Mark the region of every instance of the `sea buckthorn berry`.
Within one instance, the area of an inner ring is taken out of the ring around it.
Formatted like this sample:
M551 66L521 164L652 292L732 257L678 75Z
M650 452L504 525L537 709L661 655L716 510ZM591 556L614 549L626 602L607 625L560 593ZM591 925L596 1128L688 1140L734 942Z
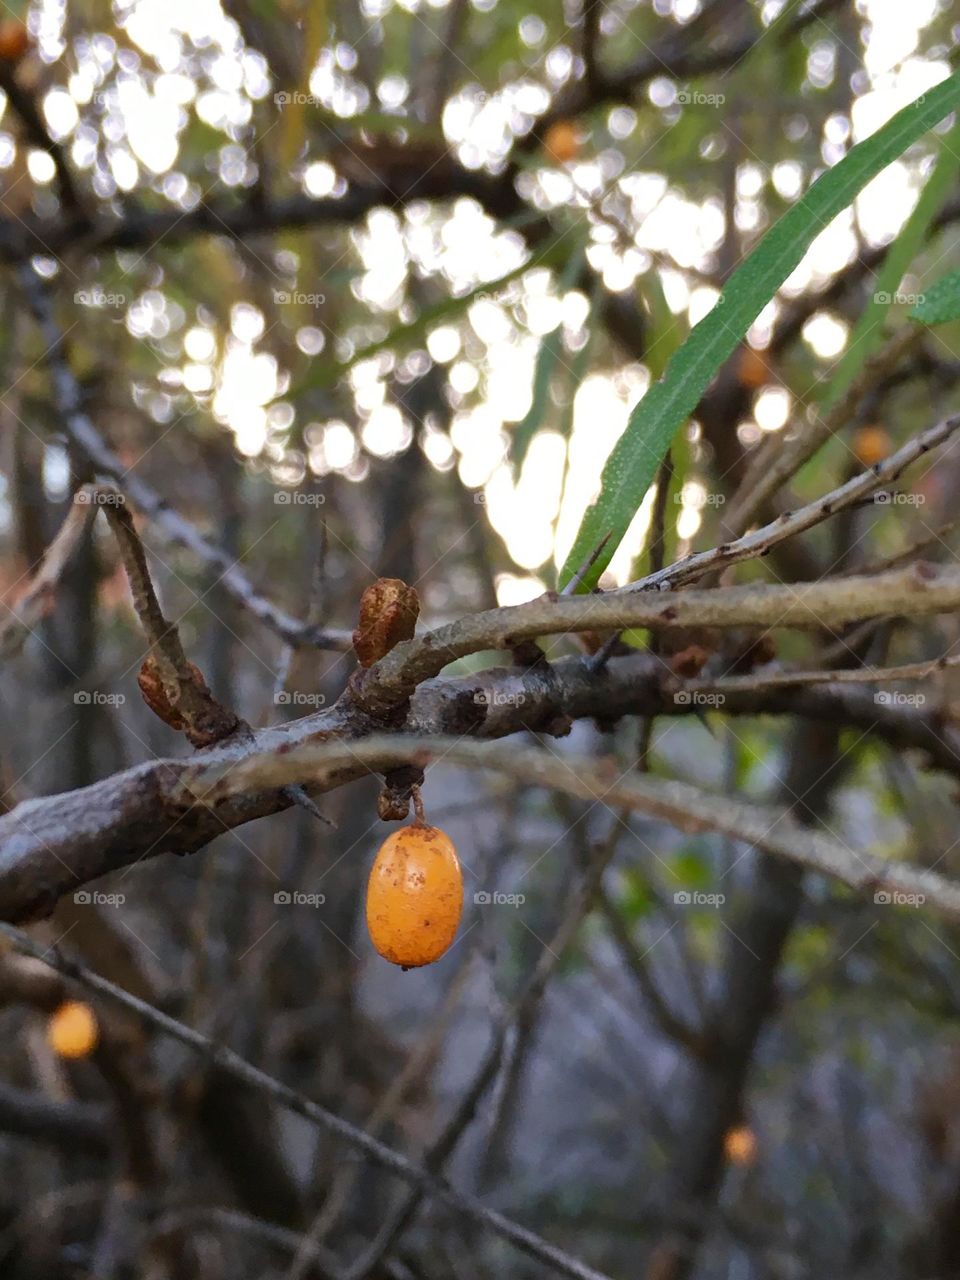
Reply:
M367 889L366 912L367 925L374 947L385 959L406 969L430 964L440 958L453 943L461 918L463 898L463 876L453 843L442 830L416 821L391 834L380 848L370 873Z
M555 164L563 164L575 159L579 152L580 146L580 140L576 126L570 120L558 120L551 124L546 131L543 141L544 152Z
M748 345L743 345L737 357L736 372L738 381L745 387L755 389L773 382L775 378L771 365L771 359L769 355L761 352Z
M47 1025L47 1041L53 1051L63 1058L78 1059L88 1056L96 1046L99 1038L99 1031L96 1017L89 1005L80 1001L66 1001L59 1006L51 1016Z
M854 451L859 462L866 467L871 467L886 458L891 452L892 444L889 434L881 425L864 425L857 430L854 437Z
M0 60L16 63L24 56L29 46L29 34L25 25L16 18L7 18L0 21Z
M725 1158L732 1164L749 1165L753 1163L756 1157L757 1149L757 1143L755 1135L751 1128L745 1125L740 1125L727 1130L724 1141Z

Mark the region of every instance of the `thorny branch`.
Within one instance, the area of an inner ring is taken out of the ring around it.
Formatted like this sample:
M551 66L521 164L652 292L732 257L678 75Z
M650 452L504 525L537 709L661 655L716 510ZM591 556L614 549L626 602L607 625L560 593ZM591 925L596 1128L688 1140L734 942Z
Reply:
M716 571L745 560L765 555L776 545L813 527L834 514L857 505L887 485L893 484L911 464L952 437L960 425L960 415L944 420L913 438L888 458L857 475L827 494L792 512L784 512L771 522L729 543L689 556L620 589L625 592L677 586L692 581L710 571Z
M0 932L21 951L132 1012L158 1030L201 1054L209 1063L319 1127L413 1187L458 1211L462 1215L505 1239L522 1252L548 1263L557 1273L578 1280L607 1280L611 1278L581 1263L547 1241L403 1156L398 1152L264 1072L221 1043L212 1040L62 954L55 948L45 947L23 932L0 922Z

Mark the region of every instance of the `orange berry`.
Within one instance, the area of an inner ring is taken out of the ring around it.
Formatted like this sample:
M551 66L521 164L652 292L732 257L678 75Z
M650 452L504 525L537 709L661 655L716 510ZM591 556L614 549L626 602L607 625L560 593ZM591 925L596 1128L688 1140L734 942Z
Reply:
M737 358L736 373L739 381L744 387L755 388L771 383L774 379L774 374L770 364L770 357L745 344L740 350Z
M47 1025L47 1041L56 1054L64 1058L77 1059L88 1056L96 1046L99 1036L97 1019L89 1005L80 1001L65 1001L51 1016Z
M557 164L563 164L574 159L578 154L580 147L580 142L578 132L574 124L567 120L559 120L554 122L547 128L543 141L544 150L549 158Z
M726 1158L730 1163L742 1165L752 1164L755 1159L757 1151L757 1143L755 1135L747 1125L739 1125L727 1131L724 1141L724 1150Z
M431 826L414 823L391 834L380 848L369 875L366 903L366 920L371 939L378 953L390 962L406 968L419 967L436 961L449 949L456 935L462 913L463 876L453 843L444 832Z
M29 34L25 25L20 21L14 18L7 18L0 21L0 60L17 63L25 54L29 46Z
M867 425L858 429L855 434L853 444L855 454L858 460L866 467L870 467L881 461L891 453L892 443L889 435L883 427L878 425Z

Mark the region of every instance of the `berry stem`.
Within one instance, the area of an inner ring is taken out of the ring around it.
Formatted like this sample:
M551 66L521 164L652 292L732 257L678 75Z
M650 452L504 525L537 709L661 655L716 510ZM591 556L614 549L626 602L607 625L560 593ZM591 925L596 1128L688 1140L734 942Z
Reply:
M420 827L427 825L425 820L424 807L420 786L414 783L411 787L411 793L413 800L415 815L414 821L412 825Z

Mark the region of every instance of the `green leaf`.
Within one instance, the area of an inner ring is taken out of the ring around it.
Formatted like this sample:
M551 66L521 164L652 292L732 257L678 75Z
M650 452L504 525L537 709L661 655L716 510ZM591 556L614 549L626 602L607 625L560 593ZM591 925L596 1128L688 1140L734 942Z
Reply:
M960 166L960 120L941 143L939 156L912 212L886 253L883 264L876 278L875 289L850 338L843 356L835 368L821 400L820 411L825 412L839 402L852 384L866 361L882 344L884 323L892 304L898 301L898 290L903 277L926 237L937 212L954 186Z
M557 325L545 334L537 358L534 376L532 402L527 413L511 434L511 462L515 479L519 474L533 438L549 412L551 383L558 365L563 364L573 378L574 373L563 359L562 321L558 321ZM572 254L558 283L558 292L561 297L575 287L583 266L583 251L580 245Z
M518 477L530 445L545 418L549 408L551 383L557 366L562 360L563 345L561 325L559 325L544 336L536 359L531 407L512 432L510 453L514 479Z
M613 556L645 494L674 433L691 414L720 366L729 358L757 316L802 259L815 237L847 206L872 179L960 102L960 72L956 72L896 115L869 138L857 145L833 168L824 173L773 227L730 278L716 306L697 324L670 363L663 379L653 385L636 407L604 468L599 499L588 508L560 576L566 583L607 533L613 535L577 589L582 592L591 590Z
M932 326L960 319L960 271L950 273L924 292L922 300L909 312L909 318L925 325Z

